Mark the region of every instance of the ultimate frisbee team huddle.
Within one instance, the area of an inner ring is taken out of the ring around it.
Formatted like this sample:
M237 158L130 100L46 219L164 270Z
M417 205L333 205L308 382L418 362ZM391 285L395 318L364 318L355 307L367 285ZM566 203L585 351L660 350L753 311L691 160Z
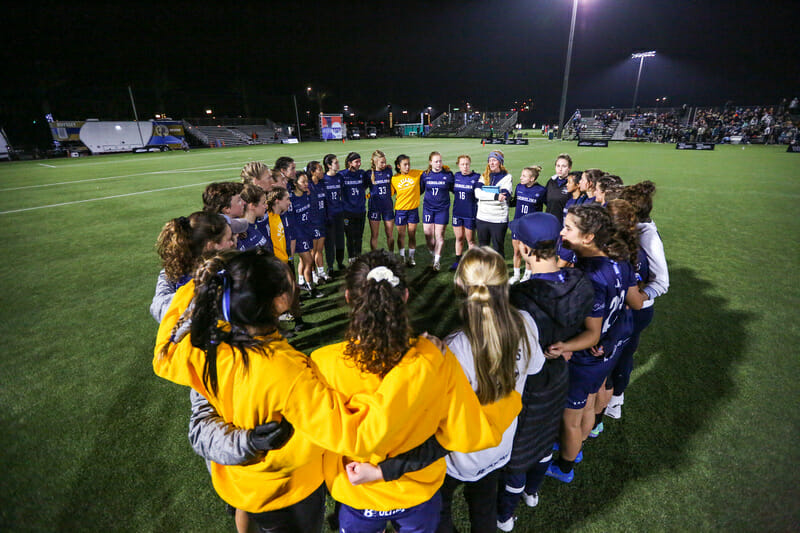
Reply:
M375 150L365 171L359 153L348 153L341 171L338 157L331 153L299 170L291 157L280 157L272 167L253 161L243 167L240 181L209 183L199 211L167 221L156 244L163 265L150 311L160 324L153 359L156 375L191 388L190 443L206 460L215 490L229 506L239 531L322 531L326 492L337 503L328 523L343 532L380 532L389 520L398 531L454 531L450 508L455 489L463 483L472 531L513 530L518 501L534 508L545 476L572 483L584 454L584 442L603 433L603 417L620 418L641 333L652 322L654 299L668 291L669 279L663 245L650 215L655 187L649 180L625 186L620 178L595 168L573 173L570 155L557 156L554 175L540 184L541 165L525 166L515 187L501 150L489 151L483 173L474 172L470 155L457 156L453 173L439 152L430 153L426 170L412 170L409 156L398 155L391 169L383 152ZM407 269L417 267L417 227L421 222L432 271L452 270L460 326L442 340L414 331L411 325ZM288 343L294 333L315 326L303 321L304 302L327 295L324 284L340 276L349 319L338 342L303 355ZM453 224L455 262L443 266L446 227ZM505 239L510 228L513 252L511 272L505 258ZM361 250L367 225L371 251Z

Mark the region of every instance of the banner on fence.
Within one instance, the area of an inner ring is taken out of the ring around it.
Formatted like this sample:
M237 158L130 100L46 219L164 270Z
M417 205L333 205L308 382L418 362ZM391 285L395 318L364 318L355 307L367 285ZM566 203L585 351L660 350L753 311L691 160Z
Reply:
M577 146L582 147L608 147L608 140L579 140Z
M341 114L328 114L330 115L320 114L320 129L322 140L341 140L343 137L343 122Z
M691 142L680 142L676 144L676 150L714 150L715 143Z

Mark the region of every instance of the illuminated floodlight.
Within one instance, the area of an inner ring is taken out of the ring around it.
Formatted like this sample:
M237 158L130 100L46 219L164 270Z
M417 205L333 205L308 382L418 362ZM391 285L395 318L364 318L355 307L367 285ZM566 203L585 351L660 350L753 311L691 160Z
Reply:
M656 51L648 51L644 52L633 53L630 58L639 60L639 65L632 106L635 112L638 95L639 84L645 58L652 57L656 55Z
M632 59L637 59L649 57L653 57L657 54L656 53L655 51L648 51L644 52L634 53L631 56Z
M205 112L207 115L211 115L213 113L212 109L206 109Z

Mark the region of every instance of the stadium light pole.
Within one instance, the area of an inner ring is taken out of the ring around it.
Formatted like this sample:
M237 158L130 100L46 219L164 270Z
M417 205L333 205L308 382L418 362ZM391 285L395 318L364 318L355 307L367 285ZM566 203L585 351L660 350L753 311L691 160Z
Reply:
M579 0L573 0L573 6L570 30L564 77L562 89L562 94L559 118L558 138L562 140L564 119L565 119L566 101L571 60L574 36L576 17Z
M635 112L640 80L641 75L645 58L650 57L654 57L657 53L654 51L648 51L646 52L641 52L632 54L631 57L633 59L639 59L639 65L634 95L632 108Z

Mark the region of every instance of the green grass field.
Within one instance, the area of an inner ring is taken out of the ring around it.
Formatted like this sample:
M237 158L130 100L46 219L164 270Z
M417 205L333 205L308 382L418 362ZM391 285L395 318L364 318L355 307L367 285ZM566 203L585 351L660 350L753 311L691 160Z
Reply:
M211 181L236 179L244 162L290 155L301 165L332 150L340 156L357 149L365 160L378 147L392 159L401 152L411 155L413 168L423 167L431 150L438 150L453 167L457 154L470 153L479 172L489 151L476 140L382 140L255 147L0 164L0 222L6 229L0 322L5 355L0 358L0 471L0 531L232 531L234 526L212 488L203 461L192 453L187 440L188 390L155 377L150 364L157 325L147 312L160 266L153 246L164 221L199 209L203 187ZM798 339L800 200L800 156L773 146L720 146L709 152L676 151L672 145L614 144L608 149L579 149L573 144L535 139L530 146L503 146L508 167L517 179L522 166L540 163L549 177L557 153L569 151L577 168L599 167L622 176L629 183L649 178L659 186L653 215L663 237L671 274L671 290L657 302L655 320L643 337L621 421L608 421L603 436L588 443L572 485L545 480L538 509L520 508L516 531L797 530L800 526L800 452L796 443L800 433L800 359L794 351ZM457 325L449 272L431 273L429 253L420 249L410 305L417 329L444 335ZM347 317L339 292L307 305L307 319L321 326L296 338L295 346L308 353L316 346L340 339ZM453 245L450 231L443 264L452 262ZM464 531L464 505L456 508Z

